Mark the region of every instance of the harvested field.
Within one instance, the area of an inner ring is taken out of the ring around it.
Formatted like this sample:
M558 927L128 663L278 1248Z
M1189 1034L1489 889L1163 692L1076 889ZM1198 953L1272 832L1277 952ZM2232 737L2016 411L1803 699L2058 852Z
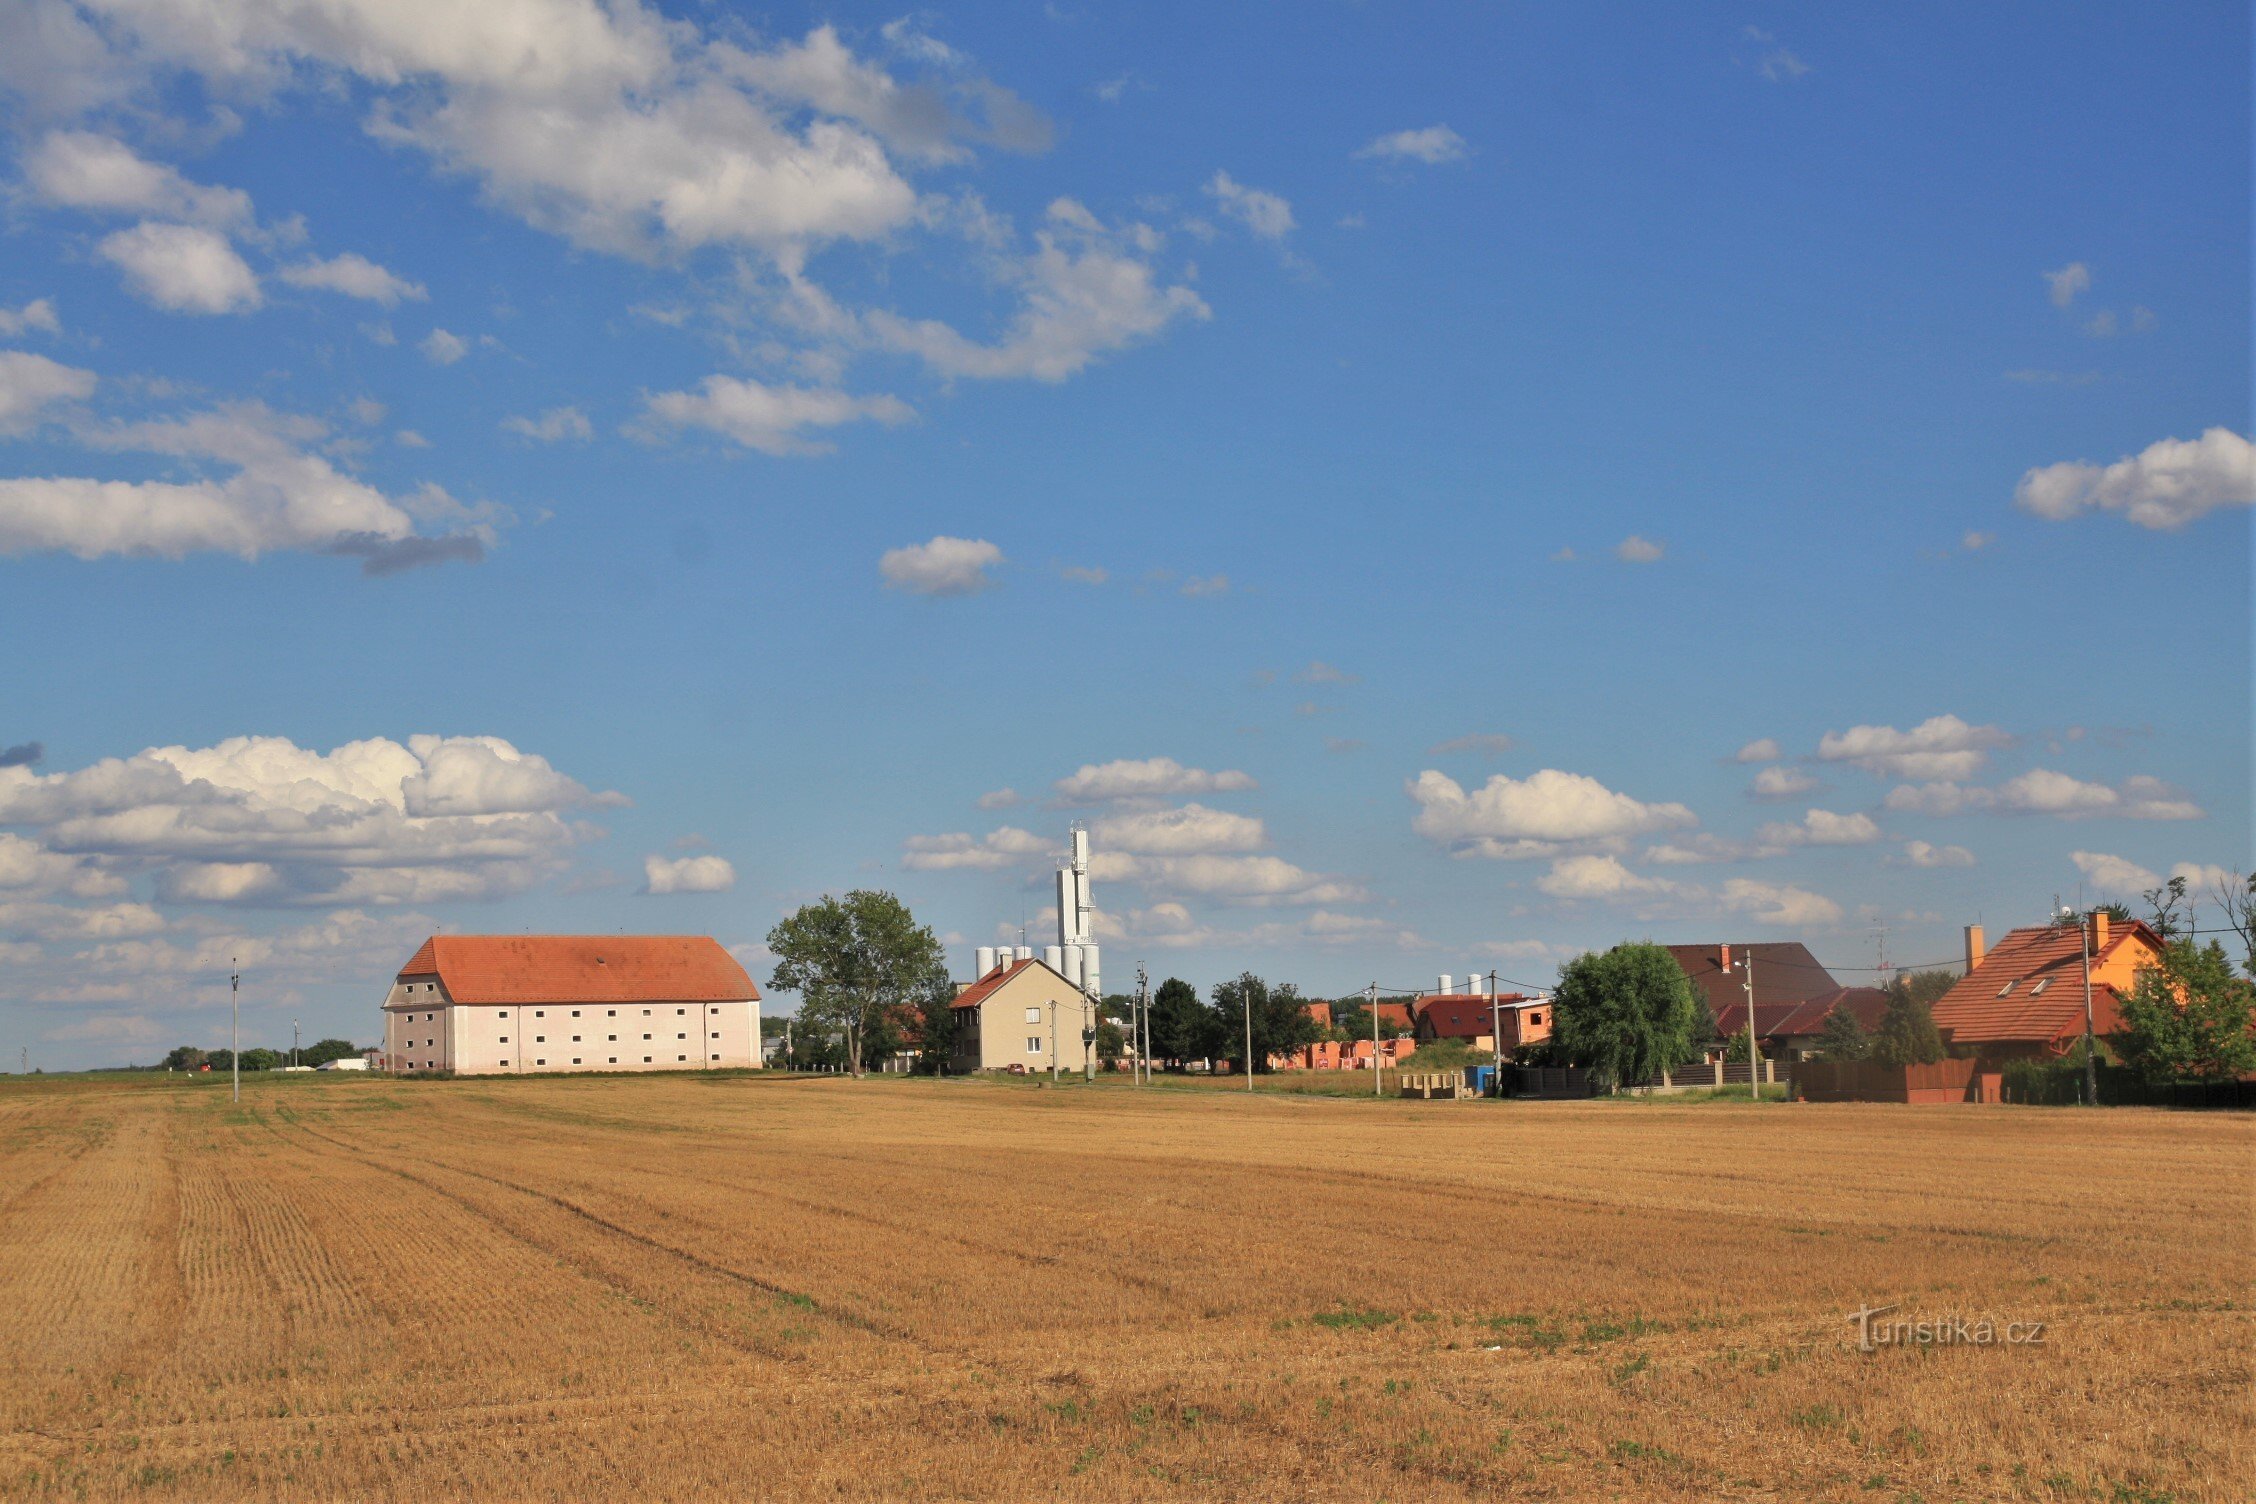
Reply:
M1433 1498L2241 1500L2250 1492L2253 1127L2246 1118L2157 1112L1707 1104L1414 1104L1190 1090L731 1076L460 1082L274 1076L249 1082L238 1110L219 1081L124 1076L9 1083L0 1106L0 1494L80 1499ZM1894 1304L1890 1318L2044 1323L2042 1343L1856 1348L1847 1312Z

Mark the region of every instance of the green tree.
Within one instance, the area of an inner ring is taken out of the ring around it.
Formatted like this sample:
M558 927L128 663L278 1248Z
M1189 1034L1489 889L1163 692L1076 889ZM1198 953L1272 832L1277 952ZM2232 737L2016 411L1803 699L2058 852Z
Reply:
M889 892L856 889L839 899L829 896L803 907L771 929L766 942L777 958L771 986L801 994L800 1021L838 1032L847 1062L857 1076L865 1069L865 1044L874 1035L897 1029L901 1013L945 981L945 955L938 938Z
M1216 1052L1216 1033L1213 1014L1202 1003L1195 988L1188 982L1171 976L1162 982L1152 997L1149 1025L1154 1057L1182 1064L1192 1059L1209 1057Z
M1826 1016L1818 1038L1819 1058L1827 1063L1844 1064L1863 1060L1871 1054L1872 1040L1853 1010L1838 1003Z
M2251 1035L2252 1009L2256 1009L2256 988L2234 973L2230 960L2218 941L2201 948L2188 938L2167 943L2157 965L2141 969L2131 993L2122 999L2123 1031L2113 1039L2123 1059L2152 1083L2225 1081L2256 1069L2256 1035Z
M1956 973L1941 968L1900 973L1890 982L1888 990L1892 996L1901 993L1930 1008L1957 983L1958 977Z
M912 1067L913 1073L923 1075L947 1075L959 1042L970 1032L968 1022L953 1006L955 987L944 980L931 990L920 1005L914 1021L917 1055Z
M1929 1004L1908 976L1890 986L1887 1005L1873 1039L1870 1057L1879 1064L1892 1067L1933 1063L1944 1058L1945 1050Z
M1124 1058L1127 1052L1127 1033L1123 1024L1109 1017L1100 1019L1097 1025L1095 1046L1099 1060L1108 1064L1116 1063Z
M2177 938L2181 928L2179 908L2187 898L2188 880L2183 874L2169 878L2156 888L2144 891L2141 895L2152 911L2150 923L2158 935L2166 941ZM2109 909L2126 922L2130 916L2118 905L2108 905Z
M241 1058L241 1068L245 1071L263 1071L276 1069L285 1062L282 1053L262 1046L243 1050Z
M348 1040L330 1038L321 1040L301 1052L301 1063L317 1067L332 1061L356 1056L361 1053L360 1048Z
M1315 1041L1320 1029L1306 1011L1296 986L1288 983L1273 987L1249 971L1214 988L1213 1013L1216 1031L1221 1037L1220 1054L1245 1066L1246 1038L1250 1027L1253 1056L1251 1070L1267 1073L1271 1056Z
M1556 1055L1592 1071L1610 1087L1650 1078L1696 1058L1700 1015L1707 1011L1694 993L1688 976L1664 947L1643 942L1619 944L1605 953L1584 953L1563 967L1553 1004Z
M165 1069L178 1071L194 1071L204 1064L208 1058L206 1051L197 1047L184 1045L174 1048L162 1061Z

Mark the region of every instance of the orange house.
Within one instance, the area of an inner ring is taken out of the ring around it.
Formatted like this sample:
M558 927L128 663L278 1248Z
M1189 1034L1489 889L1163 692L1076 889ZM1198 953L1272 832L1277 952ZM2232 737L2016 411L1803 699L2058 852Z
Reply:
M2057 1058L2072 1049L2085 1033L2084 967L2089 942L2092 1028L2100 1039L2121 1031L2120 1000L2134 988L2138 972L2158 963L2163 941L2142 921L2117 922L2104 912L2093 912L2082 926L2040 926L2011 930L1994 949L1985 947L1982 926L1966 927L1966 974L1932 1006L1933 1017L1953 1056L1992 1058Z

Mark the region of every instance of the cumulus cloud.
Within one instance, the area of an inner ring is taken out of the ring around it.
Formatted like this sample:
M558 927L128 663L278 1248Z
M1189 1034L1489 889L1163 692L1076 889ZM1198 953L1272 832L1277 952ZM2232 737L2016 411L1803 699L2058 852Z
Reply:
M1520 781L1499 773L1471 793L1442 773L1428 769L1406 784L1406 792L1419 807L1412 829L1427 838L1459 847L1463 854L1508 859L1552 855L1566 845L1617 842L1632 836L1697 825L1693 811L1679 803L1647 803L1605 787L1596 778L1545 768Z
M0 435L24 434L36 425L46 409L60 403L83 400L92 394L98 381L93 372L66 366L35 353L0 350Z
M1258 787L1251 775L1234 769L1215 772L1186 766L1167 756L1139 760L1123 759L1103 764L1086 764L1070 776L1053 785L1060 801L1069 805L1088 805L1128 799L1145 799L1249 791Z
M89 212L127 214L225 229L247 226L253 218L252 200L241 190L195 184L170 166L148 162L116 138L82 130L58 130L46 134L25 153L22 163L25 181L32 194L48 204Z
M909 320L882 309L865 315L858 326L880 346L917 356L941 376L972 379L1029 378L1057 383L1077 373L1100 356L1156 336L1177 320L1210 318L1210 308L1187 285L1163 286L1147 253L1154 239L1139 227L1117 230L1105 225L1076 201L1060 198L1049 207L1031 255L998 269L1001 279L1019 298L1019 308L997 342L981 343L936 320Z
M1955 845L1935 845L1920 839L1905 842L1903 849L1903 862L1909 866L1921 868L1955 868L1970 867L1976 864L1975 855L1966 847Z
M1735 755L1735 761L1745 764L1777 761L1782 755L1780 744L1775 738L1764 737L1744 744Z
M1183 855L1256 850L1268 842L1262 820L1191 803L1177 807L1126 811L1097 820L1091 828L1092 843L1101 850L1150 855Z
M1769 766L1761 769L1750 783L1749 793L1752 798L1764 801L1791 800L1816 789L1820 781L1806 770L1784 766Z
M909 421L915 414L907 404L888 394L856 396L837 389L774 384L716 374L706 377L698 391L671 391L645 395L646 419L640 432L648 438L665 429L702 428L757 451L778 456L826 454L834 448L829 442L808 437L807 431L835 428L855 421L874 421L890 427Z
M984 810L996 810L1014 807L1022 801L1018 793L1013 789L1006 787L982 794L975 802L977 808Z
M0 337L13 338L34 330L50 334L60 334L61 322L50 299L33 299L15 310L0 306Z
M359 558L366 572L380 574L448 559L477 560L506 516L496 509L465 507L435 486L396 498L342 472L311 447L330 437L320 420L277 413L259 403L229 405L176 418L82 430L81 441L94 448L165 456L213 473L191 481L116 481L70 477L0 478L0 555L57 550L87 559L110 555L143 555L177 559L193 552L224 552L248 559L276 550L303 550ZM417 531L423 523L454 528L436 536Z
M1823 761L1846 762L1879 777L1961 781L1984 767L1992 750L2012 745L2014 738L1997 726L1969 724L1952 713L1933 717L1906 732L1890 726L1859 725L1842 732L1827 732L1821 739L1817 756Z
M1719 898L1724 908L1764 924L1793 928L1830 928L1843 922L1844 910L1833 899L1796 887L1734 877L1725 883Z
M2202 819L2205 811L2182 790L2152 776L2136 775L2115 785L2086 781L2052 770L2035 768L1993 788L1963 785L1945 780L1892 788L1883 803L1889 810L1948 817L1973 811L2072 818L2099 817L2164 821Z
M431 363L444 366L457 363L467 355L470 346L465 339L443 328L434 328L417 346Z
M1430 166L1462 159L1470 150L1464 138L1444 123L1428 127L1399 130L1379 136L1354 153L1355 158L1420 162Z
M1666 542L1652 540L1633 534L1617 545L1614 551L1617 558L1624 562L1642 564L1657 562L1665 556Z
M551 443L569 439L584 441L593 437L593 427L587 417L577 407L565 406L545 410L536 418L514 415L504 419L501 425L503 430L537 442Z
M146 221L130 229L114 233L97 244L97 253L122 269L134 291L152 305L173 312L209 315L248 312L264 302L256 276L224 235L203 226Z
M2077 296L2091 287L2092 279L2089 267L2081 261L2074 261L2056 270L2040 273L2047 285L2049 299L2056 308L2066 309L2073 303Z
M998 582L987 572L1007 562L1001 550L991 542L940 535L926 542L888 550L879 559L879 569L887 588L930 597L962 596L982 592Z
M1179 588L1178 594L1194 599L1218 597L1227 594L1232 586L1229 577L1223 573L1209 576L1193 576L1185 580Z
M732 864L721 856L706 854L670 859L658 854L649 854L644 859L645 884L642 892L652 895L726 892L734 887L736 875Z
M390 307L404 300L423 301L428 295L423 285L400 277L385 268L357 254L347 253L326 260L312 259L281 268L276 275L284 282L295 287L325 290Z
M2071 853L2071 858L2080 873L2097 891L2125 896L2134 896L2161 886L2163 881L2160 875L2129 860L2115 855L2078 850Z
M910 870L993 870L1052 856L1056 844L1023 829L1005 826L980 838L962 832L931 836L913 836L904 842L903 866Z
M42 851L73 861L154 871L161 897L204 903L384 904L493 897L515 892L556 873L583 830L564 817L572 808L613 802L557 772L544 759L498 738L417 735L401 741L374 737L321 753L275 737L236 737L202 749L171 745L43 776L24 769L0 769L0 825L30 832Z
M1205 186L1204 192L1216 201L1221 213L1239 221L1259 237L1280 240L1296 227L1289 201L1271 192L1248 187L1237 182L1225 171L1218 170Z
M1671 885L1663 880L1649 878L1633 872L1613 856L1586 854L1555 859L1547 873L1536 881L1537 888L1550 896L1569 899L1609 899L1668 891Z
M1208 854L1181 856L1144 856L1098 849L1092 855L1092 876L1097 880L1136 883L1148 892L1192 895L1240 906L1269 907L1356 903L1369 897L1363 888L1342 878L1314 872L1275 856Z
M2063 521L2092 510L2117 512L2139 527L2165 531L2178 530L2214 510L2256 505L2256 449L2247 438L2224 427L2212 427L2195 440L2162 439L2139 453L2104 466L2086 462L2065 462L2028 470L2017 485L2014 501L2021 509L2048 520Z
M1757 839L1764 844L1783 847L1806 846L1842 846L1871 844L1881 839L1883 833L1870 816L1862 813L1841 814L1820 809L1809 809L1801 822L1790 824L1778 822L1767 823L1758 830Z

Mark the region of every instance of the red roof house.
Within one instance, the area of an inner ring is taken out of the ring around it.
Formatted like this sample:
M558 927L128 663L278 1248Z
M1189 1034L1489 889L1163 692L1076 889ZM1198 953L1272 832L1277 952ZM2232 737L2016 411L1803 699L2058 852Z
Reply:
M2085 1026L2084 955L2089 940L2093 1030L2102 1039L2121 1030L2120 999L2134 988L2138 972L2157 963L2163 945L2160 936L2142 921L2119 922L2097 911L2082 925L2028 927L2011 931L1992 949L1985 948L1981 926L1967 927L1967 973L1933 1005L1932 1016L1954 1055L1995 1058L2060 1056L2083 1037Z

